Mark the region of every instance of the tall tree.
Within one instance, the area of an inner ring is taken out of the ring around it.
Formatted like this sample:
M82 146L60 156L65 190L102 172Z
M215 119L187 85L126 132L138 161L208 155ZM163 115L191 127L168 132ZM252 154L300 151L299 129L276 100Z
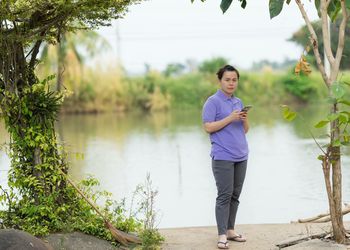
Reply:
M345 243L347 240L343 221L342 208L342 182L341 159L340 146L347 143L349 136L339 129L342 124L348 124L350 120L348 115L342 115L339 111L339 103L350 105L350 103L342 99L345 92L343 85L337 82L340 66L344 51L345 37L345 32L349 17L350 1L346 0L315 0L314 2L321 21L322 36L316 33L314 24L310 20L308 15L301 0L294 0L298 7L307 27L309 33L307 36L311 47L315 56L317 66L322 76L325 85L329 92L329 97L333 101L330 107L330 114L327 121L323 121L321 125L330 123L329 133L330 137L330 141L325 151L321 148L324 154L320 157L322 164L330 211L333 232L335 240L339 243ZM332 48L330 40L328 22L328 15L334 21L339 14L341 14L339 29L337 33L338 42L336 48ZM269 10L271 19L279 15L283 8L285 3L290 4L292 0L269 0ZM330 64L330 74L328 75L325 69L325 63L321 56L320 49L320 45L323 41L326 56ZM233 0L221 0L220 8L225 13L230 6ZM298 65L303 69L309 70L303 57ZM246 7L247 0L238 0L241 4L242 9Z
M26 1L10 0L1 0L0 5L0 108L8 131L11 137L10 149L11 167L9 174L9 186L17 189L20 196L20 200L12 212L22 213L23 218L29 217L36 213L39 216L32 219L39 223L52 219L51 213L56 212L60 216L63 212L59 205L65 204L69 198L66 188L64 177L60 173L60 169L66 170L66 165L57 143L54 125L63 95L59 92L50 92L47 87L48 81L52 79L51 77L41 80L35 75L35 69L38 64L38 55L40 46L45 42L55 44L60 42L63 34L78 30L93 29L97 27L110 25L112 19L122 18L125 14L129 5L140 2L140 0L69 0L65 1L57 0L30 0ZM47 204L51 208L38 211L39 205Z

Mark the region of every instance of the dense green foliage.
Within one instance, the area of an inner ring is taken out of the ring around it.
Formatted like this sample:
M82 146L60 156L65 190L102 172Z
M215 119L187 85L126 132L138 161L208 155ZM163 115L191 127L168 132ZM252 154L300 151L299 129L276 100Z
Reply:
M281 82L285 88L287 92L297 98L301 101L308 102L319 99L326 96L326 88L322 85L322 81L321 76L315 73L307 76L301 72L299 75L294 75L291 69L290 74L286 74L281 77Z
M8 184L11 191L7 200L8 209L7 224L20 226L25 230L38 235L46 234L50 231L55 231L62 227L68 217L67 210L73 210L75 197L67 187L66 189L64 178L59 172L59 168L66 172L66 164L63 157L59 153L60 150L57 144L54 129L54 124L63 97L47 90L48 79L41 82L25 88L22 90L23 95L16 95L9 91L5 91L2 105L8 107L2 109L5 125L11 137L11 142L9 150L9 154L11 159L11 168L9 172Z
M44 197L40 195L38 204L34 204L27 198L21 198L11 190L1 193L0 198L1 204L8 207L8 211L0 211L1 218L4 218L3 226L10 227L15 227L35 235L44 236L51 232L64 232L79 231L96 236L113 242L113 238L108 230L104 225L104 220L92 210L90 205L84 200L76 195L76 191L72 187L68 186L65 190L66 194L65 196L67 200L59 206L56 205L57 198L54 193ZM101 210L105 213L107 217L117 228L126 232L142 232L142 222L129 214L125 207L125 200L118 203L112 201L110 193L105 191L95 191L99 184L96 179L89 177L81 182L79 187L86 195L91 200L96 203L103 203Z
M54 125L59 109L62 96L46 90L48 80L45 81L35 84L30 87L23 90L24 96L18 96L8 91L3 92L6 97L6 105L12 108L3 109L3 114L6 128L11 135L12 142L10 154L12 167L9 176L9 185L18 189L20 195L27 195L31 199L38 199L41 193L48 195L53 192L59 192L59 183L62 179L58 173L58 169L54 166L59 166L64 169L66 165L58 155L58 149L54 129ZM18 127L18 117L21 117L21 123Z

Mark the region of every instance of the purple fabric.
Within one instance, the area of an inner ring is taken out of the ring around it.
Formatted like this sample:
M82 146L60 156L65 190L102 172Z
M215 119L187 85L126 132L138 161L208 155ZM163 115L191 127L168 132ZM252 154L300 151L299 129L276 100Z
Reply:
M218 131L210 134L210 138L212 146L210 156L215 160L224 160L236 162L247 160L249 151L242 121L234 121ZM242 101L236 97L228 97L219 89L215 94L209 97L203 107L202 117L203 123L216 121L224 119L226 117L235 110L241 110L243 107Z

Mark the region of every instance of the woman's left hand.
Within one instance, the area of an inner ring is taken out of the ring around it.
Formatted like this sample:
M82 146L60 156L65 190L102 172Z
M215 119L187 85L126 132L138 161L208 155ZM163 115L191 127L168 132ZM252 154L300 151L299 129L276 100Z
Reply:
M245 121L247 120L247 112L240 112L240 120Z

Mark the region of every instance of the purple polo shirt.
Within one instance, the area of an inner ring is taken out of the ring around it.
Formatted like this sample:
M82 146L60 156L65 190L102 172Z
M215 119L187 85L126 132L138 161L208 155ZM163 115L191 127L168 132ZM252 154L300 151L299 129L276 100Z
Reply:
M210 155L215 160L224 160L236 162L247 160L249 151L244 129L243 125L243 121L234 121L220 130L210 134L210 138L212 146ZM241 110L243 107L242 101L236 97L229 97L224 94L222 90L218 90L215 94L209 97L204 105L202 115L203 123L216 121L224 119L226 117L235 110Z

